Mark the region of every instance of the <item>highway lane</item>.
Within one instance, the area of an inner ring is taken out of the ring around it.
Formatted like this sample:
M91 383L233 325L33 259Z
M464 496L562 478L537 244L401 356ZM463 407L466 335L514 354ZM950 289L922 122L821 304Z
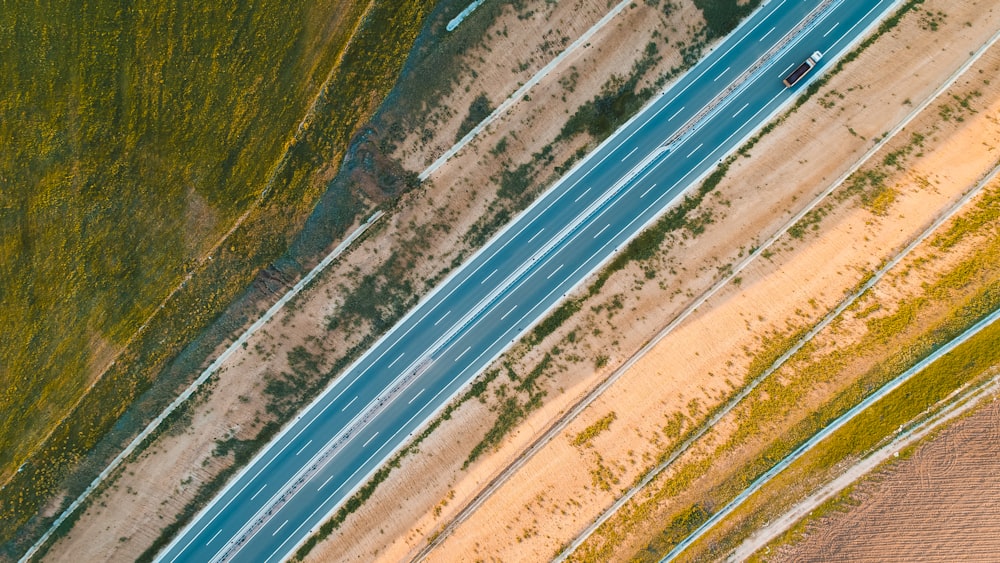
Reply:
M163 561L278 560L315 529L332 509L341 504L396 450L477 373L616 250L761 124L802 87L786 90L779 80L813 51L837 52L894 3L844 1L764 66L755 78L718 108L703 125L663 151L658 148L810 12L819 1L772 0L691 71L577 167L443 283L348 370L235 479L159 556ZM831 62L826 56L810 78ZM281 507L262 520L277 502Z

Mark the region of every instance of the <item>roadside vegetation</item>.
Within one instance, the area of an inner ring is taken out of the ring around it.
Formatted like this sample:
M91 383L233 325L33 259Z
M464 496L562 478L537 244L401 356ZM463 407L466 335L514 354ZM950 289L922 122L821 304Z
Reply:
M850 332L845 323L857 318L864 318L864 335L831 351L810 341L776 372L760 384L732 413L737 426L722 442L678 466L640 502L622 509L572 556L577 561L603 560L634 527L646 525L656 505L684 491L695 490L694 499L675 509L664 527L636 557L640 560L657 560L765 471L809 437L871 392L1000 306L1000 270L996 267L1000 246L994 239L929 285L919 294L896 304L880 301L872 314L875 297L868 293L820 334L838 334L842 342ZM965 352L948 356L968 359L965 353L974 354L976 370L953 371L951 362L934 375L917 377L879 404L879 408L861 418L871 424L852 423L851 428L869 433L864 440L855 435L838 439L809 454L828 475L844 457L867 452L939 400L977 377L993 363L979 363L983 352L991 347L978 338L975 345L963 346ZM780 492L762 504L768 507L724 542L704 539L700 545L710 546L703 556L720 557L745 537L756 525L778 514L796 497ZM779 344L758 351L752 365L768 365L797 340L801 330L770 340ZM706 490L692 485L710 467L732 467L724 481ZM806 413L802 407L817 389L840 389L821 406ZM734 466L729 460L750 443L765 442L754 456ZM798 417L789 430L762 441L758 436L760 428L782 428L791 417ZM844 386L844 376L864 365L870 366ZM920 270L930 272L932 265L926 264ZM991 329L990 338L996 338L997 330ZM878 283L894 284L890 278ZM784 491L776 485L772 491ZM800 485L805 477L798 475Z
M732 514L715 530L691 546L690 553L719 558L734 548L753 532L768 521L779 516L796 501L837 476L838 470L864 457L889 441L903 428L910 428L949 404L955 392L996 378L996 369L1000 362L1000 325L994 323L873 405L795 462L754 495L751 501ZM842 496L811 512L807 520L795 526L800 531L806 522L818 519L833 510L844 507L848 497ZM790 531L785 537L786 541L797 536L798 532Z

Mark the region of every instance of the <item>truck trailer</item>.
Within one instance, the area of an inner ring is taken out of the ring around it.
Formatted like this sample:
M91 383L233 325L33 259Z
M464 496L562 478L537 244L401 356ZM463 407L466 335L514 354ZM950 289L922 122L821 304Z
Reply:
M786 87L790 87L800 81L802 77L806 75L818 62L821 59L822 55L819 51L816 51L800 65L791 72L783 81L783 82Z

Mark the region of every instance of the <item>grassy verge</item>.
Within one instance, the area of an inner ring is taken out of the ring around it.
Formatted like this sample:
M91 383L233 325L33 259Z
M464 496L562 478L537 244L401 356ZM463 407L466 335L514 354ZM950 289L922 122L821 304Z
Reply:
M593 542L577 553L577 558L585 560L601 559L621 535L623 529L640 525L654 504L687 489L704 468L715 465L747 444L760 428L778 427L807 402L807 396L818 388L835 388L845 369L864 358L871 358L872 364L848 386L811 412L794 414L800 419L786 431L762 446L759 452L736 468L724 482L698 494L686 507L680 507L667 519L670 523L636 557L643 560L660 557L686 535L677 532L701 522L691 522L691 511L694 506L705 508L702 522L709 517L713 507L721 507L777 461L829 422L850 408L873 390L963 331L1000 305L1000 242L993 239L978 246L971 256L926 286L922 294L900 302L893 313L866 317L865 336L856 342L822 354L810 343L801 349L779 373L781 377L765 380L733 413L739 424L725 442L709 453L680 467L650 499L623 512L620 518L612 519L602 533L604 543ZM904 418L924 409L932 402L964 384L969 377L954 374L949 378L918 381L907 385L906 392L916 405L924 405L916 411L899 408L905 401L892 402L894 417L884 428L897 429ZM708 555L719 556L740 537L726 542L713 539ZM884 435L874 433L871 441L859 440L842 442L840 447L870 447ZM822 460L828 468L838 460L829 457ZM826 330L838 331L842 317ZM969 216L974 218L985 208L978 206ZM872 423L871 428L883 428L881 424ZM986 224L987 233L996 227ZM987 193L987 201L996 195Z
M340 55L340 66L319 96L309 125L287 144L277 143L278 152L273 159L242 155L239 160L274 168L248 172L245 189L254 194L266 193L211 260L195 267L189 280L157 314L72 413L68 414L33 458L23 465L0 494L0 527L4 532L8 554L21 551L47 520L36 520L29 530L21 528L45 500L57 492L75 495L113 454L114 444L105 449L103 459L84 458L114 426L116 443L123 444L131 433L114 424L122 419L135 430L159 410L179 380L156 381L158 396L139 410L125 411L131 403L151 389L152 377L172 356L183 362L192 360L178 355L184 345L213 320L252 279L255 271L282 256L323 186L316 183L314 175L328 161L338 162L358 123L372 114L373 104L386 95L393 84L425 14L434 6L429 0L410 4L377 3L354 34L341 37L341 47L330 46L328 70ZM343 233L366 204L361 199L340 197L337 201L347 204L323 225L326 240ZM282 69L274 65L275 50L253 49L263 55L263 63L272 73ZM274 7L278 27L285 30L290 7L286 4ZM219 111L211 106L212 114L232 125L235 111ZM290 92L278 86L280 105L288 105ZM294 130L293 123L305 113L299 106L284 131ZM238 104L248 104L247 90L239 89ZM296 84L305 83L302 73L288 72ZM252 136L278 140L288 135L258 135L256 127ZM180 379L191 376L193 370L178 370ZM301 41L288 40L298 49L308 49ZM85 466L77 474L66 476L83 461ZM186 126L186 130L209 131L213 128ZM196 76L201 73L185 69L184 76ZM326 77L326 72L317 72L317 83ZM233 329L241 323L239 318L231 320ZM141 209L129 208L130 218ZM179 242L164 247L184 247ZM122 182L137 181L128 176ZM271 178L265 186L260 179Z
M595 537L574 554L574 560L600 560L624 538L623 534L647 521L656 505L689 489L706 470L745 446L760 429L779 426L791 416L801 417L790 429L774 438L730 473L723 482L699 493L665 519L668 523L635 557L639 560L657 560L725 503L810 436L890 379L942 344L950 340L1000 305L1000 274L994 266L988 281L961 265L955 272L967 272L967 276L946 275L925 294L902 303L897 313L872 322L868 334L858 342L822 356L808 344L793 357L779 373L780 377L766 379L733 413L739 425L725 442L707 454L683 464L648 498L641 503L624 508L599 531L600 541ZM895 430L913 413L923 412L934 398L946 395L969 380L965 375L957 376L907 384L905 393L919 409L900 408L906 402L901 399L892 402L896 418L873 427ZM852 359L868 357L881 358L847 387L814 411L802 413L796 409L814 389L832 386ZM706 556L719 557L744 535L722 542L717 538L701 543L711 546ZM943 299L953 300L964 293L965 298L936 318L930 310ZM838 442L841 447L870 447L885 435L874 433L870 440ZM994 250L972 261L988 261L997 258ZM821 460L830 468L837 460L827 456ZM741 531L748 533L752 526Z
M994 323L863 412L797 461L756 494L752 500L728 517L729 526L725 533L707 536L691 547L691 552L719 556L734 548L754 531L768 521L779 516L799 499L810 493L812 489L835 477L835 469L863 457L894 437L900 428L913 424L943 406L953 391L995 375L995 368L1000 362L1000 326ZM818 519L834 510L845 509L850 497L849 491L810 513L808 518L784 535L783 542L799 536L805 524Z

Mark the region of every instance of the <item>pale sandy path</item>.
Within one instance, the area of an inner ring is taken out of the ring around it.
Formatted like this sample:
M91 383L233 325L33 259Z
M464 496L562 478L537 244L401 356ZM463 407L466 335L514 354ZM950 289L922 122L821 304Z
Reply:
M849 468L845 472L810 496L791 508L777 519L760 528L755 534L743 542L726 560L732 561L742 561L747 559L820 505L863 477L891 457L897 456L899 451L919 441L935 430L968 412L980 404L983 400L996 395L1000 390L1000 376L993 379L958 396L946 407L929 419L900 435L890 443Z
M895 378L821 430L779 462L755 481L722 509L717 512L689 536L682 541L660 561L671 561L681 554L692 544L741 505L751 496L798 459L872 405L893 391L945 355L953 350L1000 318L999 308L957 337L941 347L909 369Z

